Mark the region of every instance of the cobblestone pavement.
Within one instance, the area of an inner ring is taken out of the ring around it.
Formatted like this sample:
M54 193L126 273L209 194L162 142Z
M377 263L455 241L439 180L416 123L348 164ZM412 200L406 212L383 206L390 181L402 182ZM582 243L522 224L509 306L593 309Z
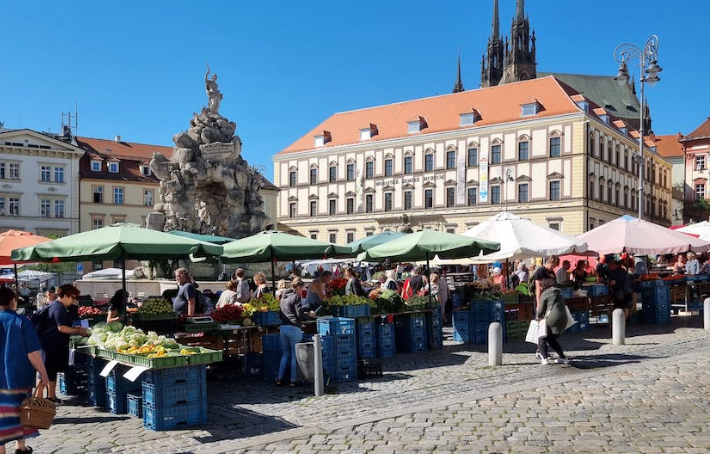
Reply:
M446 341L444 350L398 356L383 361L384 378L339 385L333 393L318 399L310 395L307 388L275 388L273 384L241 378L209 381L209 424L192 429L161 432L146 431L139 420L123 415L114 415L82 405L78 397L60 408L54 427L30 442L37 453L129 453L320 452L480 452L491 453L516 452L659 452L678 453L709 452L709 337L701 327L701 317L673 317L671 325L643 325L629 327L625 346L612 346L610 327L594 327L586 332L564 335L560 342L572 360L570 366L536 364L533 345L520 342L504 344L504 366L488 368L486 348L482 345L456 345Z

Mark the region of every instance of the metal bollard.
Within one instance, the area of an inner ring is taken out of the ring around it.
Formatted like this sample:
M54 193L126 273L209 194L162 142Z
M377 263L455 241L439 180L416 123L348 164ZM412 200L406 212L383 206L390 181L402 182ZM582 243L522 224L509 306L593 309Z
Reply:
M612 316L612 337L613 345L625 345L625 317L624 310L618 308L613 311Z
M489 325L488 334L488 362L489 366L497 366L502 365L502 327L500 323L494 322Z
M704 327L705 331L709 332L711 329L710 311L711 307L711 299L707 297L704 301L704 305L703 309L704 313L703 318L704 316Z
M322 354L321 335L316 333L313 337L314 345L314 390L315 396L319 397L324 395L323 369L322 366Z

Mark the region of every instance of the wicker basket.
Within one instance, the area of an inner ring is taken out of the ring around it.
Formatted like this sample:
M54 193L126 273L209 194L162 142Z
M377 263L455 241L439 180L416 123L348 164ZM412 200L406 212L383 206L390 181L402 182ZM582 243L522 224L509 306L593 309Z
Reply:
M41 386L36 389L33 396L25 398L21 404L20 409L20 424L23 426L38 429L47 429L51 426L56 413L56 404L42 396L45 388Z

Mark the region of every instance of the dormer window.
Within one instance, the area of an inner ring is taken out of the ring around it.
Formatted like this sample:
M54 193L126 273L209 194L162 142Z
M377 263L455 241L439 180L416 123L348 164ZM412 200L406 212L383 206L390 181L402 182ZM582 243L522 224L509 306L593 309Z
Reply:
M362 141L371 139L374 136L378 134L378 130L376 125L375 124L371 124L366 128L360 129L360 140Z
M474 125L477 121L481 119L481 117L478 111L473 108L470 112L460 113L460 127L469 126Z
M97 172L101 171L101 161L93 160L91 162L91 170L95 172Z
M423 117L417 117L417 118L413 120L408 122L408 133L410 134L412 133L416 133L421 131L427 127L427 123Z
M608 125L609 125L610 121L610 119L609 115L605 114L603 114L599 116L602 122L603 122Z
M620 127L619 129L621 133L621 134L626 135L628 134L628 128L626 127Z
M327 143L331 141L331 133L328 131L323 131L323 134L314 136L314 146L317 147L321 147L325 145Z
M108 171L111 173L118 173L119 171L119 163L117 162L112 162L108 163Z
M521 105L521 116L524 117L531 116L535 115L539 113L541 109L541 104L535 100L534 102Z
M145 165L141 165L140 168L141 174L144 176L149 176L151 175L151 171L149 166Z
M576 103L579 108L586 113L590 112L589 111L589 104L588 102L583 100L584 101L577 101Z

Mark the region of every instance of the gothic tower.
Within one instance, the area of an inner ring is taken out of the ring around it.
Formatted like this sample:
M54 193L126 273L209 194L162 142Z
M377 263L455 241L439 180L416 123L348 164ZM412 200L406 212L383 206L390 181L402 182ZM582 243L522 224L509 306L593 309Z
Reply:
M536 78L536 60L535 31L529 34L530 27L528 18L524 12L524 0L517 0L516 16L512 22L510 41L507 39L505 47L505 57L503 75L500 83L503 84Z
M482 55L481 72L481 88L498 85L502 77L504 68L504 46L503 41L499 33L499 25L498 0L494 0L494 4L492 24L492 32L488 42L486 56Z
M461 71L460 56L458 56L457 69L457 77L453 88L452 93L457 93L462 92L464 91L464 87L462 82Z

